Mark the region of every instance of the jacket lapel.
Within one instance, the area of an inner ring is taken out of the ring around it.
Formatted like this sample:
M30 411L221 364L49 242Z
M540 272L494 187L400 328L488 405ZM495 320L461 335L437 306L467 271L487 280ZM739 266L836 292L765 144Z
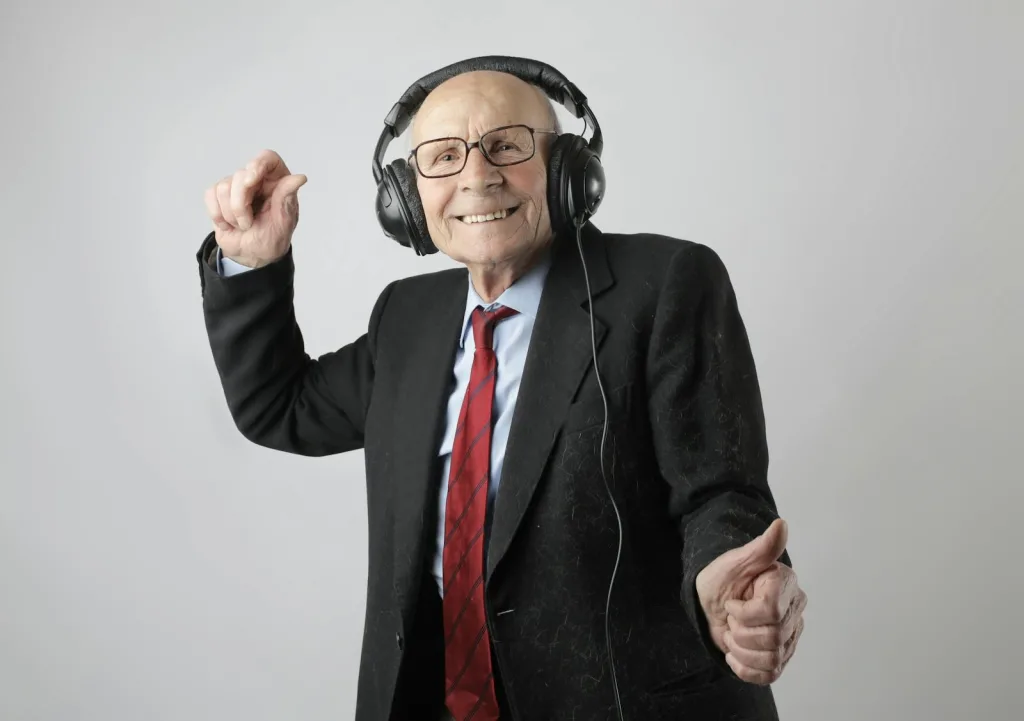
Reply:
M533 330L506 450L489 538L485 582L489 580L508 549L535 491L566 412L592 359L591 321L587 308L587 288L575 237L558 238ZM613 283L601 232L588 223L583 230L583 246L592 294L595 298ZM605 325L595 316L594 331L598 349L605 334Z
M391 478L394 543L394 590L405 621L409 624L420 585L420 573L430 562L426 532L433 533L439 487L440 466L438 452L453 375L453 364L466 303L468 278L466 271L438 274L438 283L424 299L425 304L440 307L436 323L413 322L408 325L409 343L402 351L408 353L408 368L397 391L397 402L393 428L394 471Z

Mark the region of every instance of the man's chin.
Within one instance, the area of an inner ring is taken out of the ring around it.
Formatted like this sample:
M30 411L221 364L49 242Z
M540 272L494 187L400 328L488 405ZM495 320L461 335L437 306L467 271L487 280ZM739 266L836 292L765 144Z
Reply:
M462 262L475 262L479 263L500 262L515 256L517 248L521 248L523 244L516 234L510 236L506 234L474 233L454 234L452 245L458 256L466 259Z

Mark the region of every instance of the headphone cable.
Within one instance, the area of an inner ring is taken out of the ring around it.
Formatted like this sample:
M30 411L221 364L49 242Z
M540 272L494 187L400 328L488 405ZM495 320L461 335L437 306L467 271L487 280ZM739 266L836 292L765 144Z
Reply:
M624 717L615 669L610 626L610 611L611 597L621 558L623 542L623 528L621 516L613 495L605 470L605 448L608 431L608 401L599 370L596 343L596 333L593 309L593 298L582 243L582 230L585 214L581 219L575 223L577 244L583 269L588 301L594 371L604 406L604 419L599 454L601 474L609 498L616 517L618 528L618 546L616 558L608 588L605 613L605 636L613 690L619 721L624 721Z

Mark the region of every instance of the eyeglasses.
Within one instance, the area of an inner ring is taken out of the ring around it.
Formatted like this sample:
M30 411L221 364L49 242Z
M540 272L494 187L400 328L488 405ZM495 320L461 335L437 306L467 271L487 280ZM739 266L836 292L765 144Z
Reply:
M507 167L528 161L534 156L536 149L535 134L558 134L555 130L535 129L525 125L512 125L497 128L487 132L477 141L470 143L461 138L449 137L430 140L421 143L410 153L409 158L415 158L416 169L424 178L442 178L459 174L464 169L471 148L478 147L485 158L494 166Z

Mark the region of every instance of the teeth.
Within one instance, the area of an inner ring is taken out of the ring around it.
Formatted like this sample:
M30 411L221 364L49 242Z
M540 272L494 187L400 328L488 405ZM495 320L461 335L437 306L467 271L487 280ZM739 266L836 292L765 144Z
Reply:
M508 210L500 210L496 212L483 215L468 215L461 218L462 222L469 224L474 223L479 223L499 219L504 219L508 214Z

